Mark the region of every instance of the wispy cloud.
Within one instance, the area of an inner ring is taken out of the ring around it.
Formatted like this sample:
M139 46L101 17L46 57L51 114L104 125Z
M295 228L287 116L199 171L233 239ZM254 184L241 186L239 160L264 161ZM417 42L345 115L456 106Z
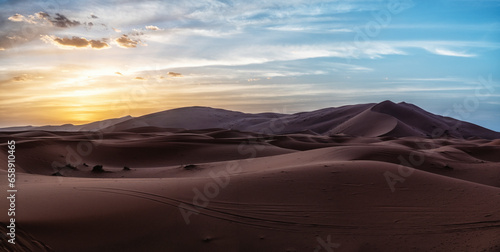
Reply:
M398 80L405 81L410 81L429 82L468 82L471 80L455 77L439 77L437 78L398 78Z
M29 23L36 24L35 18L34 16L26 17L20 14L16 14L9 17L8 20L15 22L25 22Z
M436 48L437 49L429 50L429 51L438 55L448 56L459 57L475 57L478 55L473 54L469 54L464 52L460 52L454 51L448 49Z
M182 77L184 76L180 73L172 72L168 72L167 75L171 77Z

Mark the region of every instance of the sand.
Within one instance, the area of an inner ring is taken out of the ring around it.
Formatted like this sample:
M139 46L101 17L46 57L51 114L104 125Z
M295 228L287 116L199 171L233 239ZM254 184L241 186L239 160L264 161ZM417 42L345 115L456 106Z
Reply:
M469 139L454 134L433 138L420 134L439 118L423 113L416 123L409 117L387 115L395 106L389 102L376 105L345 107L335 113L357 114L337 124L319 126L313 129L296 126L294 132L268 134L221 128L184 129L178 125L141 125L135 128L124 127L120 130L90 133L86 132L30 131L0 133L0 163L7 163L7 140L16 140L17 187L16 212L16 246L1 240L0 251L500 251L500 139L488 138ZM7 214L0 214L0 231L4 234L8 219ZM311 125L320 125L320 114L327 115L328 109L316 113ZM477 131L481 134L496 135L471 125L464 132ZM3 164L0 170L0 181L7 181L7 172ZM92 172L92 167L103 164L104 172ZM399 104L396 108L418 110L408 104ZM8 209L7 200L1 200L0 209ZM273 117L277 114L263 114L263 117ZM2 183L2 191L7 191L6 183ZM230 113L228 117L245 115ZM429 124L420 122L425 116ZM374 127L365 127L374 120Z

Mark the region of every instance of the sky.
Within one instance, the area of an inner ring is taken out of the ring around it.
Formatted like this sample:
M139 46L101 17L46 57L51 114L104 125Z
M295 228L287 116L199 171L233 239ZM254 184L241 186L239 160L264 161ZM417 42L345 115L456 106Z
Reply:
M380 102L386 100L412 103L433 113L471 122L500 132L500 0L343 0L333 1L311 0L274 0L118 1L73 1L69 0L11 1L0 0L0 126L78 124L129 115L136 116L185 106L207 106L254 113L259 112L293 113L343 105Z

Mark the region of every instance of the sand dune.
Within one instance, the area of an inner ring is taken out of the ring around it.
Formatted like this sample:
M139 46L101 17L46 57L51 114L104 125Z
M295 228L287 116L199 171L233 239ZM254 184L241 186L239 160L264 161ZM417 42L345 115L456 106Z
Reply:
M396 119L388 115L383 114L372 111L372 109L368 109L358 114L352 118L335 127L334 129L330 130L329 134L336 134L341 133L349 135L358 136L362 136L373 137L385 135L394 130L398 123Z
M368 137L383 136L401 137L410 136L440 138L439 137L500 139L500 133L466 122L430 113L412 104L402 102L397 104L390 101L385 101L380 103L351 105L293 114L266 113L252 114L206 107L190 107L174 109L146 115L134 118L128 117L106 120L78 126L69 125L36 127L15 127L0 129L0 132L29 131L37 130L54 131L92 131L117 132L134 130L142 128L151 130L174 129L196 130L212 128L269 134L280 134L301 133L330 135L335 134L346 134L352 136L364 136Z
M411 104L384 102L377 104L355 105L290 115L272 114L250 114L200 107L172 110L126 120L102 131L53 131L31 130L0 133L0 163L7 164L7 140L16 140L16 180L18 192L16 197L16 246L1 240L0 251L500 251L500 147L498 133L463 122L430 114ZM4 213L0 218L0 230L4 235L9 218ZM0 168L0 180L7 181L7 168L4 164ZM438 137L428 137L435 129L448 130ZM0 208L8 209L8 201L1 200ZM94 170L95 165L103 165L103 170Z
M58 126L53 125L39 126L24 126L14 127L0 128L0 132L26 131L64 131L62 132L69 131L69 132L76 131L93 131L100 130L104 128L109 127L117 123L122 122L128 120L132 118L131 116L124 116L126 117L110 119L94 122L86 124L80 125L67 124Z
M328 108L310 112L306 112L289 115L273 113L251 114L204 107L192 107L170 110L131 119L112 126L104 131L120 131L133 128L150 126L164 128L176 128L193 129L216 128L273 134L287 134L308 131L314 134L336 134L341 133L353 136L389 136L400 137L407 136L430 137L444 137L465 138L476 137L490 139L500 138L500 133L489 130L473 124L432 114L412 104L402 103L396 104L390 101L385 101L377 104L365 104L345 106L336 108Z
M321 245L318 239L340 245L337 251L495 251L499 249L498 231L500 227L500 189L417 170L391 194L383 175L386 171L398 173L398 165L374 161L338 161L328 159L304 158L304 152L238 162L238 171L220 179L227 180L227 185L202 208L197 202L193 203L194 189L203 190L208 185L214 185L214 179L210 177L210 171L216 174L226 171L227 162L214 163L210 170L182 170L183 175L174 178L128 179L85 179L52 177L36 175L22 175L19 186L24 192L19 199L19 227L30 235L27 239L37 239L56 251L288 251L310 251ZM187 224L179 208L180 204L196 214L189 215Z

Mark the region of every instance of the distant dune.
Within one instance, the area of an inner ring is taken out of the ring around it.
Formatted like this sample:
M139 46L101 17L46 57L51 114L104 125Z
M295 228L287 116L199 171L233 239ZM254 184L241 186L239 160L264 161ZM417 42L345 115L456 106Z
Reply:
M396 104L390 101L385 101L377 104L366 104L345 106L337 108L330 108L288 115L272 113L254 114L249 114L205 107L190 107L171 110L129 119L114 125L103 131L120 131L138 127L151 126L165 128L175 128L194 129L213 128L232 129L251 132L260 132L276 134L302 133L307 132L325 135L340 134L355 136L365 136L369 137L388 136L400 137L407 136L430 137L441 137L446 136L456 138L466 138L475 137L489 139L500 138L500 133L466 122L432 114L412 104L402 103Z
M289 114L268 113L252 114L206 107L187 107L163 111L134 118L130 116L116 119L111 119L78 126L72 125L33 127L19 127L1 128L0 132L27 131L37 130L52 131L92 131L101 130L105 132L132 130L136 128L150 127L161 128L175 128L191 130L214 128L271 134L279 134L302 133L326 135L344 134L346 135L371 137L388 136L397 137L412 136L434 138L439 137L500 139L500 133L479 126L474 124L430 113L412 104L402 102L397 104L390 101L385 101L377 104L369 104L351 105L334 108L327 108L310 112L304 112L288 115Z
M103 120L91 123L82 125L76 125L68 124L57 126L53 126L49 125L45 126L22 126L14 127L0 128L0 132L24 131L31 131L35 130L46 131L69 131L67 132L76 131L94 131L102 129L110 126L120 122L128 120L132 118L131 116L124 116L126 117Z
M465 122L432 114L410 104L386 102L376 104L365 104L326 109L289 115L269 113L252 114L202 107L181 108L138 117L100 122L74 128L53 126L47 130L36 128L0 132L0 181L7 181L8 140L16 141L16 234L17 244L13 245L2 239L0 251L315 251L500 251L500 133ZM0 234L5 234L9 216L0 214ZM8 201L1 200L0 209L9 209ZM107 125L104 130L95 131L99 125Z

